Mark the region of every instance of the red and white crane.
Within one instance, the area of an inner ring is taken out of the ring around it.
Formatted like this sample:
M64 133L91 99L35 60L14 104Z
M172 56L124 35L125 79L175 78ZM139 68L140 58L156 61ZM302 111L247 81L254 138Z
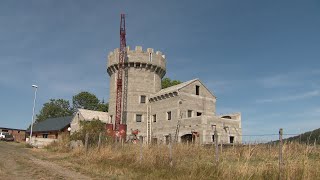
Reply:
M120 128L122 112L122 108L123 88L123 80L125 81L123 78L124 64L127 52L126 51L126 37L125 18L125 14L121 14L120 27L120 45L119 56L118 73L117 78L116 101L116 111L115 126L114 130L116 134L116 136L119 136L119 132L120 133L122 134L124 132L120 132Z

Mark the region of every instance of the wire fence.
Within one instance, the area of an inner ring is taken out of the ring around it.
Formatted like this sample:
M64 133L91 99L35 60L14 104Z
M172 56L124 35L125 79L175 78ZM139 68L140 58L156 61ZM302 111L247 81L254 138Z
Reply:
M150 153L149 151L151 148L151 152L158 152L161 154L165 154L168 160L170 166L174 166L174 161L177 160L178 152L186 152L186 151L204 148L209 150L212 154L215 163L219 163L228 156L232 156L238 154L242 151L248 152L249 156L259 149L259 154L264 154L272 159L277 158L279 169L279 179L282 179L282 174L285 163L284 164L289 152L305 151L308 153L315 151L319 151L319 147L320 137L310 136L306 138L298 134L284 133L283 129L280 129L278 133L270 134L258 134L242 135L238 137L240 141L229 142L216 140L209 144L201 144L200 139L184 143L176 143L173 136L170 137L168 142L161 142L147 144L141 137L134 137L136 138L129 137L126 139L115 139L106 135L105 133L101 132L92 134L86 133L84 138L80 140L83 144L84 149L86 153L92 149L98 149L98 151L103 148L112 146L114 150L127 148L136 150L137 161L141 163L150 157ZM218 139L227 139L231 137L225 135L219 135L215 132L214 137ZM295 139L291 138L295 135ZM180 150L184 148L184 151Z
M280 140L280 131L279 133L269 134L247 134L232 136L238 138L238 140L231 140L229 135L220 135L216 134L214 135L216 139L219 139L217 145L234 146L239 146L265 144L278 144ZM138 136L134 137L129 136L125 139L120 138L116 139L107 135L103 132L97 133L86 133L82 139L76 139L82 142L85 148L96 147L100 147L109 144L117 143L122 144L142 144L143 146L148 145L146 141L146 137L142 136ZM314 145L320 144L320 135L317 137L304 137L300 134L287 133L283 133L281 136L282 140L286 143L294 142L303 144ZM204 143L198 139L193 141L193 139L189 141L183 141L185 142L179 141L179 143L187 145L197 144L209 147L216 144L213 136L212 141ZM169 143L173 144L178 143L174 139L174 137L169 135L171 137L168 139L163 141L149 142L149 146L150 145L160 144L164 144L168 145ZM295 138L293 139L293 135Z

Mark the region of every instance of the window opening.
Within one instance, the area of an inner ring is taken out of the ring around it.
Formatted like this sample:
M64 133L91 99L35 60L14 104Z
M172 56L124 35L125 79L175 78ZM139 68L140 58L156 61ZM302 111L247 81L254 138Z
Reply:
M167 113L167 120L171 120L171 111L170 111L168 112Z
M170 135L166 135L165 137L165 141L167 145L170 143Z
M142 122L142 114L136 114L136 122Z
M157 138L152 138L151 142L153 145L157 144Z
M140 103L145 103L146 101L146 96L145 95L141 95L140 98Z
M157 121L156 116L156 114L154 114L153 117L153 122L156 122Z
M146 103L146 96L145 95L141 95L140 98L140 103L142 104Z
M200 87L201 86L196 85L196 95L199 95Z
M222 118L228 119L232 119L231 116L222 116Z
M192 110L188 110L188 114L187 112L188 115L188 118L192 117Z
M234 136L230 136L230 143L233 144L234 142Z

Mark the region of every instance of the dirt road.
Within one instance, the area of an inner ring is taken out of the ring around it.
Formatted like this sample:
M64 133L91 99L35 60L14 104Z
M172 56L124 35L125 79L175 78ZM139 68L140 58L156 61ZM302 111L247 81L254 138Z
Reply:
M0 142L0 175L1 179L18 179L16 180L24 179L22 180L31 179L88 179L92 179L89 177L81 174L72 170L49 161L44 160L38 155L31 149L26 148L21 144L14 143ZM41 154L41 152L38 153Z

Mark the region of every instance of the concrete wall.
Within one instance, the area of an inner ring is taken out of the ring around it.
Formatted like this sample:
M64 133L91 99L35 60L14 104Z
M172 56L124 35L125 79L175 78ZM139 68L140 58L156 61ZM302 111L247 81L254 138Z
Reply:
M194 81L182 88L171 91L172 89L163 92L168 94L159 94L161 89L161 80L166 72L166 63L165 56L160 52L154 53L153 49L147 49L147 51L143 51L142 47L138 47L133 51L128 48L125 66L127 70L128 76L127 115L127 123L128 127L127 136L131 133L130 129L140 129L139 136L147 137L147 121L151 122L151 134L152 138L156 138L158 143L165 142L167 136L170 134L174 137L178 121L180 121L179 138L179 142L181 137L186 134L191 134L191 130L197 132L201 135L197 139L198 142L205 144L212 143L213 125L217 128L219 137L218 141L224 143L230 143L230 137L234 137L234 143L241 142L241 114L233 116L229 119L216 116L216 97L198 80ZM108 59L107 71L110 77L109 113L110 117L110 121L114 124L116 111L116 86L119 57L119 48L109 54ZM146 103L140 103L140 96L145 94L146 98ZM142 117L142 122L136 122L136 115L141 113ZM168 120L168 116L167 112L171 112L171 120ZM199 88L199 94L195 93L197 85ZM153 115L156 115L156 122L153 122ZM191 117L188 116L188 111L191 111ZM151 102L148 101L149 97L152 97ZM125 77L125 71L122 76Z
M70 124L71 131L69 132L72 134L80 129L80 121L84 120L84 118L81 114L77 112L75 116L73 118Z
M230 119L226 119L220 118L216 116L204 116L202 120L202 133L203 143L207 144L213 142L212 137L213 134L214 136L214 130L216 127L218 134L218 142L221 143L226 144L230 143L230 136L234 137L234 143L241 143L242 141L242 136L241 120Z
M42 148L56 141L59 141L56 139L40 138L38 138L32 137L31 141L31 145L39 148Z
M181 142L181 136L188 134L192 134L193 131L199 133L200 135L197 141L203 144L208 144L213 143L213 139L212 135L214 134L213 127L217 128L219 138L218 139L219 143L230 143L230 137L234 137L234 143L240 143L242 140L240 135L242 134L241 125L241 114L234 114L231 119L227 119L215 116L215 108L216 98L198 81L195 82L179 90L178 93L171 93L172 96L161 96L164 98L155 100L150 103L151 111L150 116L152 124L152 138L157 138L157 142L165 142L165 139L170 133L174 139L178 122L180 121L179 135L178 141ZM200 94L196 96L195 89L196 84L200 87ZM167 119L167 111L171 111L172 120ZM153 123L153 115L156 113L157 121ZM188 111L191 111L191 117L189 117Z
M99 120L104 123L108 123L109 121L108 113L104 114L106 115L101 115L102 112L93 111L89 110L79 110L74 116L70 124L71 130L72 131L69 133L73 134L75 132L80 130L80 121L92 121L94 119Z
M178 138L178 142L181 142L181 136L188 134L192 134L192 132L198 132L200 136L198 141L202 144L212 144L213 142L214 129L216 128L218 132L218 142L221 143L226 144L230 143L230 136L234 137L234 143L241 143L242 139L241 134L242 134L242 130L240 126L240 121L238 120L223 119L215 116L198 116L200 117L184 118L180 119L180 125ZM171 121L161 121L160 125L154 125L157 123L153 123L152 137L158 139L157 142L165 142L165 137L170 134L174 138L178 121L179 120L175 119Z
M161 78L165 75L166 69L165 70L166 63L165 56L161 52L157 51L156 53L150 48L147 49L147 51L143 51L142 47L137 46L134 51L128 50L126 62L125 64L128 70L128 82L127 105L127 122L125 122L128 126L128 131L127 135L131 133L130 129L139 129L143 134L146 130L146 123L148 111L148 100L149 96L161 90ZM108 55L108 66L107 70L110 77L110 81L109 110L108 112L111 118L110 119L113 124L115 122L116 106L116 85L118 68L119 54L119 50L117 49ZM142 122L136 122L136 115L141 113L142 117ZM145 103L140 103L140 99L141 95L146 96ZM123 77L126 75L123 73Z

